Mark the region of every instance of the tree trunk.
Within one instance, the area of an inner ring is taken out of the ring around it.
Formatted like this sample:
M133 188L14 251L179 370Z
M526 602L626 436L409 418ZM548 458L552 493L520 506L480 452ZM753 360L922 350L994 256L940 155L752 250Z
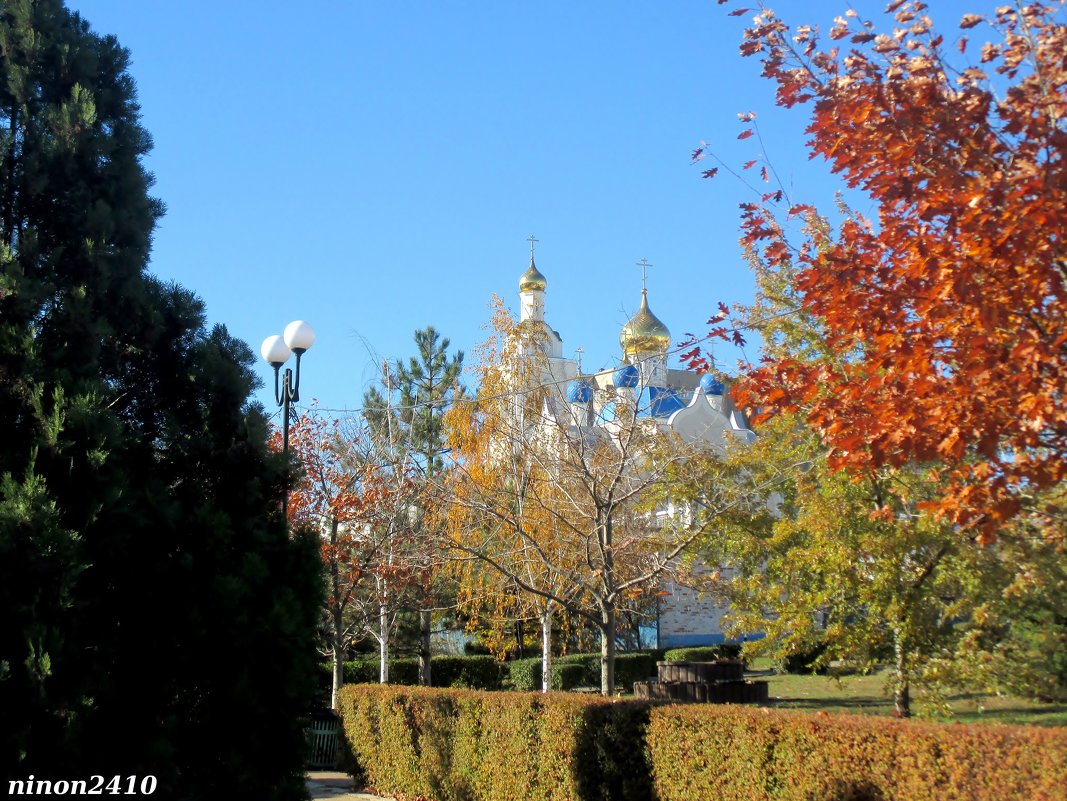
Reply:
M907 651L903 636L898 632L894 632L895 667L894 714L898 717L905 718L911 716L910 707L909 678L908 674Z
M335 559L330 562L331 574L331 583L333 595L330 613L331 619L332 658L331 709L337 710L337 695L343 683L343 638L344 634L341 580L339 565ZM331 537L331 542L336 544L338 533L338 524L336 520L332 524Z
M337 710L337 699L338 693L343 683L343 664L344 660L343 641L343 628L342 613L339 608L332 611L332 660L331 709Z
M419 658L419 683L424 686L431 686L431 636L432 614L430 610L419 610L420 635Z
M614 607L602 607L600 628L601 632L601 694L608 697L614 693L615 685L615 645L616 613Z
M540 617L542 629L542 693L548 693L551 687L552 653L551 644L551 633L553 614L550 606L544 611Z
M380 654L380 684L389 684L389 633L388 606L384 603L379 606L379 632Z

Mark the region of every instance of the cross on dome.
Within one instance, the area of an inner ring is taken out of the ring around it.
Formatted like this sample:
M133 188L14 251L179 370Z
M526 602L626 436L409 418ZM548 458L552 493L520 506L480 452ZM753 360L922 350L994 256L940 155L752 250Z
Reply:
M642 287L643 293L646 289L647 269L653 265L646 260L648 259L643 257L641 261L636 263L642 270Z

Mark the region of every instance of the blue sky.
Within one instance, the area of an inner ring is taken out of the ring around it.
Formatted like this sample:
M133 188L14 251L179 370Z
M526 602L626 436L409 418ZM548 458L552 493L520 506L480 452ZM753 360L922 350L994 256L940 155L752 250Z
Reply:
M648 257L650 305L678 340L685 331L702 331L717 302L748 301L753 283L738 249L738 202L752 199L751 190L729 176L703 181L689 154L703 139L732 166L762 155L756 139L737 142L738 112L757 112L767 154L796 198L830 208L838 182L804 153L804 112L775 109L772 84L758 77L759 63L736 54L744 23L710 0L587 2L307 2L80 0L71 3L99 33L113 33L130 52L145 124L156 145L147 162L168 212L156 231L151 270L195 290L206 302L209 317L254 346L294 318L310 321L320 338L305 358L302 396L330 409L356 409L381 360L411 355L413 331L431 324L467 352L483 338L492 292L517 309L517 280L528 264L528 235L538 237L537 264L548 280L547 319L563 336L565 353L582 346L587 369L610 365L618 356L618 330L640 303L640 259ZM846 3L821 1L777 5L786 21L819 24L825 31ZM934 18L947 33L962 15L960 3L934 0ZM877 16L885 2L853 4ZM719 357L731 364L738 354L720 346ZM259 397L272 406L269 386Z

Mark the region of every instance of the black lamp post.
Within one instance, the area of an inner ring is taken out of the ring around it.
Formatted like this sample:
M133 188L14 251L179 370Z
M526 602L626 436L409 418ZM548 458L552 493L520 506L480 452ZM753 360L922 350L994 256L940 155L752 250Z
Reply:
M283 335L274 335L265 339L260 347L263 358L274 368L275 384L275 397L277 405L283 409L283 452L287 461L289 449L289 431L291 404L299 400L300 368L301 357L315 342L315 332L307 322L297 320L290 323L285 329ZM295 376L293 370L287 367L282 375L280 369L287 361L292 353L296 353ZM283 514L287 520L288 480L287 474L283 499Z

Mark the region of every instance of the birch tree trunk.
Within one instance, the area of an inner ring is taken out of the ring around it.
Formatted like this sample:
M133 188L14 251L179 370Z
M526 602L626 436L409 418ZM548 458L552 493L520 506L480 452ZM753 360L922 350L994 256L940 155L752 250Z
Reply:
M389 684L389 621L388 608L387 604L383 603L379 607L379 633L380 655L380 684Z
M906 643L901 632L897 631L894 635L895 669L894 712L897 717L910 717L910 699Z
M613 607L603 605L601 611L601 694L608 697L614 693L615 685L615 654L616 612Z
M431 686L432 677L431 672L431 636L432 614L430 610L419 610L420 636L419 659L419 683L424 686Z
M553 611L550 603L541 615L540 619L542 630L542 693L550 692L551 686L552 654L551 632L553 616Z

